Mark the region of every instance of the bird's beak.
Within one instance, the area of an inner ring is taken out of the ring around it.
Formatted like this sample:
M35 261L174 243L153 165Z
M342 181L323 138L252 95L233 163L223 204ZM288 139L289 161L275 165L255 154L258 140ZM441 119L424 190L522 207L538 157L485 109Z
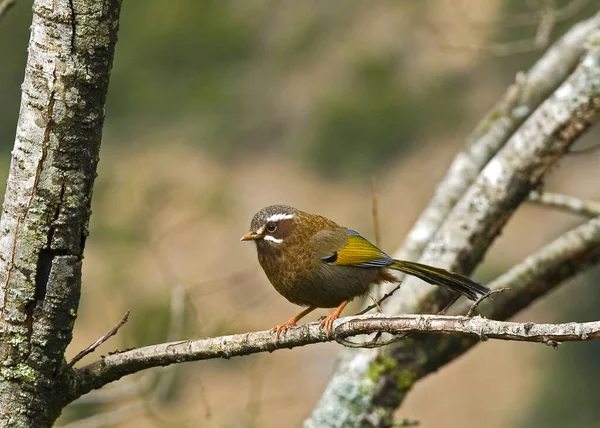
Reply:
M244 235L240 240L243 241L247 241L260 239L262 236L252 231L250 231Z

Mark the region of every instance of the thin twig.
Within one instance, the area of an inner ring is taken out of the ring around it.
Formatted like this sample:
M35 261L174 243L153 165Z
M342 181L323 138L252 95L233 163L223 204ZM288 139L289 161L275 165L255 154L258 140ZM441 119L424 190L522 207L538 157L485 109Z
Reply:
M0 3L0 20L1 20L7 11L15 4L16 0L5 0L1 2Z
M98 339L93 343L77 354L69 363L69 367L73 367L77 362L87 355L94 352L101 344L105 342L111 337L116 334L121 327L127 322L130 312L128 309L119 322L114 326L106 333Z
M548 45L556 25L572 17L582 10L590 2L586 0L574 0L562 8L558 8L551 4L544 5L529 13L509 16L505 17L498 22L474 21L469 11L465 9L462 2L455 2L456 10L452 9L461 22L466 22L464 28L472 34L471 40L480 40L487 37L490 29L495 29L499 25L506 28L515 27L536 27L535 37L505 42L476 44L455 43L447 33L445 23L428 22L433 33L438 39L438 46L447 49L466 51L487 51L496 56L506 56L540 49Z
M215 358L229 358L235 356L275 350L270 332L264 331L214 338L166 343L107 356L85 367L76 370L77 382L72 399L120 378L147 368L187 361ZM511 285L520 291L518 301L519 305L525 304L570 276L597 261L600 254L597 250L599 237L600 220L596 218L562 236L498 279L494 288L499 288ZM339 340L357 334L366 334L381 331L394 334L401 334L415 332L439 332L431 320L466 320L456 327L463 329L462 334L470 334L464 329L482 321L480 317L473 318L424 315L412 315L401 317L388 317L377 315L343 318L334 323L334 339ZM279 348L289 348L331 340L323 332L317 322L287 330L279 342ZM574 331L579 334L578 339L548 334L541 337L525 339L545 343L589 339L600 335L600 327L600 323L550 325L551 330L563 328L565 332ZM500 317L507 317L515 313L520 307L510 306L511 298L494 303L494 315ZM341 327L341 323L364 319L378 319L380 329L350 329L351 324ZM393 330L394 319L405 320L413 320L415 329ZM479 337L494 337L480 324L473 334ZM511 323L497 324L498 321L484 320L502 328L503 335L511 330L506 328L517 324ZM530 335L537 331L534 324L526 324L523 331ZM595 326L599 327L596 333L587 329ZM544 284L543 289L532 284Z
M375 308L380 306L383 302L393 295L396 291L400 289L401 283L401 281L396 287L389 292L385 294L382 298L378 300L378 304L374 304L367 307L361 311L356 314L357 315L362 315Z
M510 290L510 288L508 287L502 287L504 288L495 289L490 291L484 295L478 298L470 307L466 315L466 317L472 317L475 312L475 311L480 304L485 300L489 298L493 295L499 293Z
M375 297L370 293L368 295L371 300L372 300L374 305L379 313L383 313L383 312L379 304L379 303Z
M355 342L344 338L336 339L337 343L349 348L360 348L365 349L380 348L402 340L406 338L409 334L408 333L396 336L388 340L384 341L379 341L382 334L378 332L375 337L371 340L367 342Z
M529 194L528 200L533 203L557 209L591 218L600 216L600 203L593 201L579 199L571 196L555 193L534 191Z
M381 237L379 217L378 202L378 194L377 190L376 179L373 175L371 185L371 203L372 213L373 229L375 244L377 247L381 247ZM377 288L374 290L375 298L370 293L369 295L380 312L382 312L377 300L382 292L381 288Z
M381 243L380 224L379 220L378 199L378 195L375 176L372 179L372 187L371 191L372 203L372 213L374 236L375 244L377 247L381 247Z
M451 307L456 303L461 296L460 294L456 293L455 294L453 298L452 296L452 300L449 301L441 310L437 312L437 315L444 315L449 309Z
M594 152L600 149L600 144L596 144L585 148L573 150L569 150L569 152L567 152L567 155L573 155L577 156L582 155L586 155Z

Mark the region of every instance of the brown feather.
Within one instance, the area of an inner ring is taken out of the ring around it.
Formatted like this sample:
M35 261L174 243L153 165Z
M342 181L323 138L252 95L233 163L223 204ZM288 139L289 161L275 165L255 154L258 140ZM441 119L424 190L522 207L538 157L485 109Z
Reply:
M320 215L310 214L285 205L273 205L259 211L252 220L250 238L255 240L259 262L269 280L277 291L292 303L303 306L324 308L335 307L358 296L367 294L370 284L386 281L393 282L397 280L387 269L395 269L418 277L433 284L447 286L474 300L485 293L487 288L464 276L421 264L394 260L356 233ZM276 223L275 231L269 231L267 223Z

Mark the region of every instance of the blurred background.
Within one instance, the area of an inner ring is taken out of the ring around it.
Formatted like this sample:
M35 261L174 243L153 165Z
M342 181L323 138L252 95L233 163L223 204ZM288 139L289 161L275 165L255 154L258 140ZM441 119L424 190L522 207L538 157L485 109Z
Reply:
M393 252L400 244L469 133L522 70L527 70L550 44L576 22L597 12L597 2L581 0L429 0L423 1L285 0L125 0L106 110L107 114L84 269L84 287L70 357L108 330L130 309L130 321L99 352L185 338L210 336L271 328L299 311L274 291L259 268L253 246L239 242L255 212L267 204L284 203L327 216L373 239L372 182L376 182L383 249ZM87 396L66 409L59 422L74 427L114 426L123 427L203 426L220 427L295 427L309 414L331 374L339 345L326 344L229 360L192 363L140 373ZM419 420L422 427L600 427L600 408L595 389L599 381L600 342L563 345L558 351L537 344L491 342L484 344L420 382L397 413L399 417ZM18 0L0 23L0 172L6 177L15 131L31 16L31 1ZM526 204L520 208L475 275L487 282L583 219ZM540 322L599 320L599 269L565 285L518 315L516 319ZM598 150L585 156L569 155L549 175L545 189L598 200ZM600 134L596 129L577 144L579 148L593 144ZM360 301L345 313L360 309ZM309 321L327 313L320 310Z

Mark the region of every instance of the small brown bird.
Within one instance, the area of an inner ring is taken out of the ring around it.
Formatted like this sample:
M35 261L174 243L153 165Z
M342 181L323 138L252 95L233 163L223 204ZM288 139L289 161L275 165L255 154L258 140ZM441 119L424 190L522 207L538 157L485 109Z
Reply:
M274 328L277 340L280 333L295 325L302 318L317 308L336 308L333 313L324 319L321 324L329 335L335 319L339 317L345 306L355 297L367 294L370 284L396 280L388 269L400 271L419 278L431 284L445 286L473 300L489 293L489 289L465 276L434 267L418 263L393 259L355 231L339 225L323 216L307 213L286 205L272 205L262 209L253 216L249 232L242 237L242 241L252 241L256 243L259 263L275 289L290 302L307 308L296 316Z

